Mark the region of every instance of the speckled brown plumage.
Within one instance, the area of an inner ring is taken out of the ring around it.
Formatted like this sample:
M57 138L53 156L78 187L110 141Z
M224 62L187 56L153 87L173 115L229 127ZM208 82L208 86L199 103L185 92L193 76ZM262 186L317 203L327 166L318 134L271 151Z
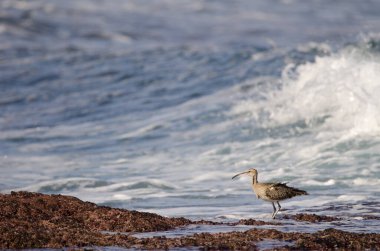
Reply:
M265 195L272 200L277 201L288 199L296 196L303 195L307 195L307 192L296 188L290 187L283 183L276 183L274 184L270 184L268 188L265 191Z

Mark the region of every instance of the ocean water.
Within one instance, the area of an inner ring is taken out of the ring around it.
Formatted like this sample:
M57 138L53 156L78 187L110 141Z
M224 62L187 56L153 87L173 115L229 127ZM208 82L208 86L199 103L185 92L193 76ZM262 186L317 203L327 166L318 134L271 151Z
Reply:
M347 221L339 228L362 232L379 232L378 226L369 219L380 216L380 21L378 1L277 0L261 1L222 1L164 0L160 1L84 0L39 0L27 1L1 0L0 8L0 191L6 193L15 190L72 195L98 204L196 219L231 221L243 218L270 219L271 204L256 199L250 188L249 177L231 180L232 175L253 167L259 171L259 181L279 181L306 190L311 194L283 202L284 214L303 212L339 216ZM310 230L310 226L300 225L288 230Z

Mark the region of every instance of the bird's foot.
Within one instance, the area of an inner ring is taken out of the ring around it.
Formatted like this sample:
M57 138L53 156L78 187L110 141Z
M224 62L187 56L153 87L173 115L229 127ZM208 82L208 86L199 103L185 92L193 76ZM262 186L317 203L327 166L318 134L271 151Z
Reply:
M275 218L277 214L280 210L280 209L276 210L272 215L272 219L276 219Z

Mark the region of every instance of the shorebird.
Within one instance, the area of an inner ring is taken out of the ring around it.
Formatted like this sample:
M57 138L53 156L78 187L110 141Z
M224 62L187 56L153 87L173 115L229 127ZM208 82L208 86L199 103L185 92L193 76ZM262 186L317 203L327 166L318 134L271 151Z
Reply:
M272 216L273 220L277 214L280 210L281 206L279 202L280 201L301 195L308 195L307 192L299 189L287 186L286 183L262 183L258 182L257 177L258 179L258 174L257 170L252 168L244 172L236 174L232 179L240 175L246 174L247 175L252 176L252 187L258 199L261 199L265 201L271 202L274 210ZM278 208L277 210L275 206L276 201Z

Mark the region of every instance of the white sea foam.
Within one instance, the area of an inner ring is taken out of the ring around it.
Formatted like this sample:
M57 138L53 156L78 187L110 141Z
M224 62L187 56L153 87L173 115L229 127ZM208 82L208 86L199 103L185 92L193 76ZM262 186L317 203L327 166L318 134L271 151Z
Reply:
M131 200L129 199L133 198L125 194L115 194L111 197L117 200Z
M149 179L147 180L142 180L127 182L120 182L95 188L94 190L108 192L122 191L129 190L142 190L149 189L166 190L170 190L177 189L178 187L171 183L156 179Z
M119 139L124 140L136 137L140 137L145 135L150 132L155 130L161 127L160 125L156 125L152 124L145 127L137 129L134 131L128 133L122 134L124 135L119 136Z
M304 181L303 184L307 185L326 186L331 186L336 184L336 181L334 179L330 179L326 181L309 180Z
M341 195L339 196L338 196L337 200L340 201L359 201L364 200L368 198L367 196L357 195Z
M221 180L227 180L231 178L231 173L227 172L218 171L214 171L212 172L202 173L198 175L193 175L193 177L188 181L189 183L200 182L210 181Z
M95 187L100 185L104 185L105 183L95 179L89 178L74 177L72 178L67 178L55 180L50 180L41 182L28 186L16 189L11 189L16 191L20 191L25 190L23 191L42 192L52 193L57 192L66 192L83 189L84 188Z
M337 136L346 138L363 135L379 135L380 131L380 102L378 98L380 94L380 60L379 56L366 53L362 49L350 48L329 56L317 57L314 62L310 62L296 67L290 64L284 69L282 78L283 86L279 91L273 91L268 93L265 100L259 102L246 100L234 107L233 112L237 114L242 113L250 114L263 126L270 128L302 122L311 128L322 127L318 137L323 138Z
M380 179L372 178L357 178L353 180L353 184L356 186L379 186L380 184Z
M215 218L220 219L236 219L238 220L244 218L244 216L243 215L233 214L226 214L224 215L219 215L215 216Z
M252 131L252 135L256 135L259 139L252 142L235 144L234 152L242 151L241 157L237 165L242 167L255 165L262 172L258 175L266 180L277 179L283 177L281 181L296 181L303 186L333 186L350 185L361 186L377 184L378 179L370 177L377 174L377 167L380 137L380 102L378 98L380 94L380 55L370 51L364 46L345 48L338 52L321 57L317 57L314 61L296 66L290 63L283 71L280 88L269 88L264 86L264 91L260 94L263 98L259 100L246 98L241 101L236 102L229 112L229 116L237 118L244 118L242 124L255 127ZM255 97L260 90L255 88L254 93L246 94ZM353 173L360 173L362 177L354 179ZM275 82L268 81L266 85L275 86Z

